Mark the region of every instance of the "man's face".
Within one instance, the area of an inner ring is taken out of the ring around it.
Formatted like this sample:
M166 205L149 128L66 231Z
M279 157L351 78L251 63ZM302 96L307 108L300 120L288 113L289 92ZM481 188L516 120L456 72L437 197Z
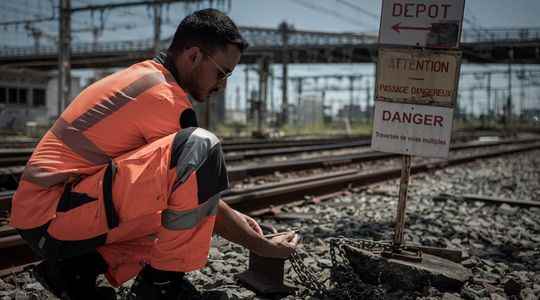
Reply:
M202 58L199 64L196 65L193 70L190 77L188 90L193 97L198 101L202 102L207 100L210 96L226 87L227 79L230 75L240 60L241 54L237 46L233 45L228 45L224 50L217 50L211 53L203 49L199 49Z

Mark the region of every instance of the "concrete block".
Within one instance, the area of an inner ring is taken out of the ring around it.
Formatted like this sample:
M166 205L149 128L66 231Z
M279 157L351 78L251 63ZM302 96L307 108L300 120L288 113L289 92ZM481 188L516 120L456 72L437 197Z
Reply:
M363 281L371 284L387 284L395 289L412 290L420 290L428 286L432 286L442 291L456 291L460 289L466 281L472 277L472 272L461 265L439 257L423 253L421 262L404 261L386 258L374 253L350 246L343 246L347 257L351 263L354 270Z

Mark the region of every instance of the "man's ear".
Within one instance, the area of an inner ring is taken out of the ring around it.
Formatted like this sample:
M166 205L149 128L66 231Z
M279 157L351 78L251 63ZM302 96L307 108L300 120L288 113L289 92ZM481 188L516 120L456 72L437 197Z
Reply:
M199 47L194 46L187 49L184 52L188 60L192 67L193 68L197 67L201 62L203 58L203 55Z

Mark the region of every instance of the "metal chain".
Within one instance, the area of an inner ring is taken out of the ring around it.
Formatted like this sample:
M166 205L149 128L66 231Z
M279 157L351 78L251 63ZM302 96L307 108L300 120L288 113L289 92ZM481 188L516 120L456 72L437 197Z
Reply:
M313 271L309 267L305 265L302 258L301 258L299 253L296 253L291 256L290 261L292 267L299 278L298 283L306 287L312 291L315 291L315 294L319 296L328 296L328 291L322 282L319 281Z
M334 299L345 299L349 300L356 299L382 299L380 290L371 288L362 281L352 267L350 262L347 257L343 247L347 245L352 246L366 250L373 251L378 250L382 245L376 242L349 239L342 237L330 240L330 250L332 257L333 264L332 273L332 277L336 285ZM341 262L337 259L341 257Z
M323 282L320 281L314 271L304 263L299 253L293 255L290 259L291 265L299 279L298 284L303 286L307 289L304 293L308 294L313 293L317 296L321 296L330 299L342 300L365 299L383 299L383 292L377 288L368 288L361 280L354 271L348 259L345 254L344 245L354 246L358 248L371 251L376 253L388 248L391 244L387 242L377 242L365 240L355 240L342 237L330 239L330 255L332 263L331 274L331 279L335 284L332 290L327 289ZM310 254L303 252L307 255Z

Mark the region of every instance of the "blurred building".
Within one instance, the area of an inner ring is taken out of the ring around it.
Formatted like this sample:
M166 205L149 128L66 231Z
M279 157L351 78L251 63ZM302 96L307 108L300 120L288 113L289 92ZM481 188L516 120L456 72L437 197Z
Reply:
M208 99L204 102L198 102L194 100L192 103L195 111L197 115L198 122L200 127L206 128L210 130L215 130L219 124L222 124L225 120L225 92L220 92L215 94ZM210 114L207 114L207 108L210 107Z
M368 106L364 111L360 105L345 105L340 109L338 110L337 117L341 119L346 118L353 122L357 122L364 121L371 119L371 117L373 113L373 106Z
M303 95L300 100L300 103L298 112L298 120L300 124L307 126L312 126L323 123L323 107L322 98L318 95Z
M234 105L234 108L230 108L226 110L225 115L225 122L231 124L247 124L247 115L246 111L241 109L241 105L240 104L241 100L240 93L240 87L241 86L237 85L235 90L236 94Z
M535 122L536 124L540 124L540 108L535 108L531 109L528 109L522 112L521 116L523 120L531 122Z
M0 129L19 131L25 131L27 122L34 122L38 124L49 124L58 114L58 82L56 74L52 73L21 69L3 69L0 73ZM72 77L72 98L81 91L79 78Z
M93 70L93 75L87 79L86 86L88 86L94 83L95 82L100 80L108 76L113 74L119 70L115 69L96 69L98 70Z
M257 108L259 95L257 90L253 89L249 94L249 98L247 100L248 111L247 114L247 122L254 122L257 118Z
M247 123L247 119L246 112L242 110L234 109L228 109L226 112L225 119L227 123L236 123L245 124Z

